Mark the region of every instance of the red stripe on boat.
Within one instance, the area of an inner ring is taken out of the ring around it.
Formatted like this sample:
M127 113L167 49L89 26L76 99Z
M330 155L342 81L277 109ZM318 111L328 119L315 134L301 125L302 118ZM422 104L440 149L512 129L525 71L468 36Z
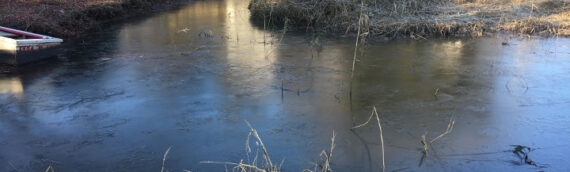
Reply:
M30 33L27 33L15 30L9 29L0 28L0 31L3 31L12 33L22 35L29 36L31 37L43 39L45 37L43 36Z

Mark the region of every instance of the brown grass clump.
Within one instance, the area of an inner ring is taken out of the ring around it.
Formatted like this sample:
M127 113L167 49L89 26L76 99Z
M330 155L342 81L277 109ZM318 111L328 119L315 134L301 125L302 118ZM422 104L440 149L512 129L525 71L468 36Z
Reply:
M265 146L262 141L257 131L246 121L247 125L251 128L247 138L246 143L246 150L248 157L247 163L242 158L239 163L231 162L209 161L201 161L200 163L214 164L233 165L232 171L249 172L277 172L281 171L279 167L274 165ZM258 164L258 154L256 150L255 156L253 160L249 160L249 156L252 151L249 142L252 136L256 139L256 144L262 151L262 158L261 164Z
M270 24L282 25L287 18L290 25L301 27L310 27L317 26L323 30L336 31L343 31L342 29L352 25L353 21L357 16L352 15L356 7L355 5L349 1L340 0L338 1L294 1L269 0L251 0L248 8L250 9L252 18L262 20L270 21Z
M272 162L266 147L263 142L258 133L258 131L253 128L249 122L245 121L250 128L250 132L249 133L245 144L247 156L246 163L242 158L238 163L232 162L208 161L202 161L199 163L214 164L230 165L234 166L231 171L246 172L280 172L284 161L281 162L278 166ZM328 151L324 150L321 151L320 155L323 161L319 163L315 163L315 167L313 170L307 169L302 170L305 172L315 172L319 171L324 172L329 172L333 171L330 165L332 159L333 151L335 147L335 141L336 135L334 131L333 132L330 148ZM250 159L250 154L253 153L250 145L250 141L251 137L253 137L257 146L257 151L253 154L255 155L253 159ZM262 154L262 160L260 161L258 156L258 152L261 147ZM167 154L166 152L163 160L163 164Z
M557 13L561 12L566 11L566 12L570 10L570 6L568 6L570 3L570 2L562 0L546 0L548 1L543 1L537 4L537 9L542 10L549 11L552 13Z
M563 0L506 0L421 0L348 0L251 0L249 8L254 19L270 21L275 24L282 22L284 18L288 18L291 25L300 28L311 28L322 31L343 33L348 32L357 32L361 18L367 19L370 31L365 33L374 37L424 39L435 37L479 37L496 33L505 32L520 34L551 36L570 36L570 3ZM364 2L363 15L360 14L360 2Z
M551 35L555 35L558 34L558 27L557 27L553 24L547 20L543 18L529 18L527 19L523 19L507 23L503 25L504 29L505 29L514 33L527 34Z

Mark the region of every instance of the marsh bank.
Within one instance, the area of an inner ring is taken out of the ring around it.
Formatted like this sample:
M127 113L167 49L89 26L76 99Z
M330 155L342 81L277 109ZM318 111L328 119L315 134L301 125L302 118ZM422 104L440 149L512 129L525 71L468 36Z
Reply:
M0 0L0 26L8 27L47 35L56 37L69 38L76 38L88 34L88 31L100 29L104 25L110 22L131 18L135 16L146 15L179 7L187 4L191 2L190 0L53 0L31 1L7 0Z

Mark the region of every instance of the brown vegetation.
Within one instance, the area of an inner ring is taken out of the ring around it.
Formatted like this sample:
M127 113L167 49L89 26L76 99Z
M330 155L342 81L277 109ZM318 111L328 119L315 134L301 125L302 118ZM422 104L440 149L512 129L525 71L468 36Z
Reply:
M371 35L375 37L425 39L431 37L478 37L500 32L508 32L517 34L551 36L570 36L570 2L561 0L427 0L251 0L249 8L254 19L270 21L276 25L288 18L290 25L305 28L313 28L327 32L355 32L359 27L358 21L361 21L362 36ZM364 3L362 18L360 14L361 3Z
M10 27L53 36L64 37L70 37L77 36L99 23L113 19L120 18L173 5L176 0L0 0L0 26Z

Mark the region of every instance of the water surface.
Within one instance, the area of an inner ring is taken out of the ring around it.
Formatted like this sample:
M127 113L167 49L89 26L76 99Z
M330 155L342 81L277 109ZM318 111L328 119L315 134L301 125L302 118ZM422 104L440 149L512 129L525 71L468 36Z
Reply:
M244 121L249 121L259 132L275 164L282 162L284 171L299 171L306 168L313 168L321 150L329 148L333 131L336 135L332 166L336 171L377 171L381 168L380 147L377 127L373 125L351 130L352 126L367 120L373 107L377 107L382 119L387 171L564 171L570 169L570 150L567 146L570 141L570 90L570 40L562 38L542 39L523 39L503 37L469 40L396 41L370 43L360 51L350 92L354 39L320 37L316 46L314 33L287 32L283 38L280 29L263 29L263 24L251 24L246 1L228 0L224 1L197 1L179 9L135 20L127 23L107 26L84 40L68 41L68 48L57 59L24 66L16 74L0 74L0 171L41 171L51 165L58 171L160 171L164 152L171 147L165 166L172 171L223 171L225 166L199 163L206 160L232 162L247 161L245 144L249 129ZM422 156L420 138L424 134L433 139L445 130L452 115L456 122L452 132L434 143L426 159L418 166ZM512 144L538 148L529 154L540 167L519 164L519 159L510 152Z

